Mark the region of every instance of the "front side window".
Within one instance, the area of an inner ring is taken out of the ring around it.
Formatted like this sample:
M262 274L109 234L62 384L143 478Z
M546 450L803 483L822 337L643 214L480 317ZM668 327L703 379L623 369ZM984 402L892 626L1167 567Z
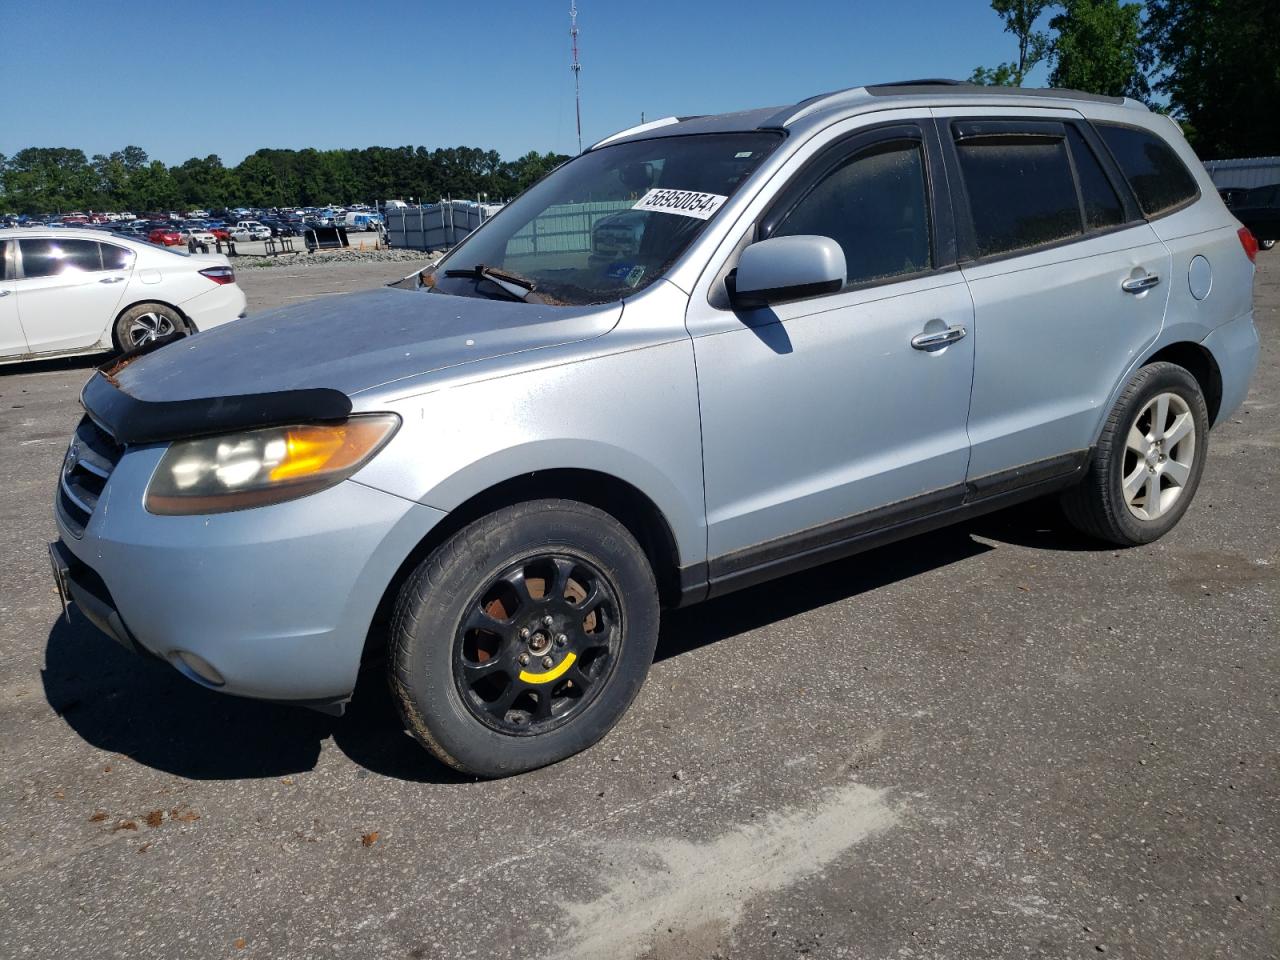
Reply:
M1057 137L1010 133L959 138L956 150L969 203L978 257L989 257L1063 241L1082 234L1081 212L1064 139Z
M98 242L81 239L51 239L23 239L19 240L22 258L23 275L26 279L101 271L102 265Z
M1101 123L1096 128L1132 187L1144 215L1154 217L1177 208L1196 198L1199 192L1195 179L1171 147L1155 134L1131 127Z
M525 300L560 305L607 303L633 294L658 280L701 232L728 199L780 142L780 135L770 132L677 136L621 143L589 151L560 167L500 211L422 278L430 292L464 296Z
M770 236L820 235L836 240L844 250L849 286L923 272L932 268L929 213L922 146L917 142L898 142L879 145L855 156L820 178L770 232Z

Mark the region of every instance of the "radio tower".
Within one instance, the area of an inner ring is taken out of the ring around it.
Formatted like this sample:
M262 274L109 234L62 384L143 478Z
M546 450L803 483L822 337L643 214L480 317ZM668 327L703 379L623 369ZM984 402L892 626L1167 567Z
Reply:
M570 9L571 19L572 62L570 66L574 76L575 86L575 105L577 128L577 137L579 153L582 152L580 95L580 76L581 66L578 55L578 30L576 22L577 13L576 0L572 0Z

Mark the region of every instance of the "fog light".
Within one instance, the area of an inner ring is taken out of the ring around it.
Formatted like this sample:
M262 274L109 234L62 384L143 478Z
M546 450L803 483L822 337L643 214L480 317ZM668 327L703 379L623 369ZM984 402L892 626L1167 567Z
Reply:
M174 666L190 678L204 684L214 686L221 686L225 685L225 680L218 670L200 656L189 651L175 650L170 655L170 659Z

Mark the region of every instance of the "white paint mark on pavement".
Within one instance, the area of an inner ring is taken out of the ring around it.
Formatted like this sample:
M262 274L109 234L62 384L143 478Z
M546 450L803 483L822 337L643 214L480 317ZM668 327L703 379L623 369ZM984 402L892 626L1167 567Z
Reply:
M688 947L710 947L738 922L744 905L753 896L775 891L817 873L861 841L894 825L900 814L885 801L885 791L854 784L825 792L814 805L787 809L732 830L711 841L699 844L675 839L605 845L600 851L610 859L606 893L593 902L566 904L573 932L570 951L558 955L575 960L620 960L648 953L657 941L675 938Z

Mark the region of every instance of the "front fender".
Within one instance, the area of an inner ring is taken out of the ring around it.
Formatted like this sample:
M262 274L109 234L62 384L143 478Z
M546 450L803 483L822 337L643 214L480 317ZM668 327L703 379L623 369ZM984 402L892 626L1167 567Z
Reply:
M635 487L655 504L670 525L682 566L705 561L706 543L699 413L691 341L681 339L445 388L386 404L401 415L404 425L386 449L352 479L446 512L506 480L541 471L559 469L589 470L615 477Z

